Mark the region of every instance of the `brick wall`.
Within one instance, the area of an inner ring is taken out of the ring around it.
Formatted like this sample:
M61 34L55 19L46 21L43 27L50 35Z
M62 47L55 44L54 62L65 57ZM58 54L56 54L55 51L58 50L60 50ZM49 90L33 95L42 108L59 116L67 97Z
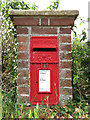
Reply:
M26 104L30 104L30 38L33 36L58 36L59 44L59 93L60 103L63 104L68 98L72 98L72 81L71 62L71 58L70 60L71 52L71 28L74 24L74 19L75 19L77 15L76 14L72 16L67 15L63 16L57 15L57 16L52 14L52 16L43 15L25 16L16 16L16 12L14 17L14 12L13 14L13 23L16 27L17 35L17 71L18 75L17 82L17 93L19 100L23 101ZM11 18L12 16L12 10L11 12Z

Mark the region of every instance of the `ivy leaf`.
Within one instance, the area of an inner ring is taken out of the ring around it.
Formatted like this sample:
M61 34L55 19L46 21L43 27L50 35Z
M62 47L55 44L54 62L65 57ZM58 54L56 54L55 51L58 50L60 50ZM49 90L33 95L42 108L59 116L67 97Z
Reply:
M1 10L5 5L6 4L1 4L0 9Z

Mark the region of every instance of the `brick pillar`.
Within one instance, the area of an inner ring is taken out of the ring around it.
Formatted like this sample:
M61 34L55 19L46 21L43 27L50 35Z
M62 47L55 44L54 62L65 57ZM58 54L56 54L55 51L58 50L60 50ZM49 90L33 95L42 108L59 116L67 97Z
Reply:
M73 99L72 98L72 79L71 64L71 57L70 59L71 53L71 26L67 26L69 27L64 27L60 28L60 89L61 97L60 95L60 100L63 104L63 101L67 100L69 98Z
M17 72L18 76L17 81L17 94L19 99L18 100L22 102L22 101L26 104L28 104L30 100L29 93L29 78L30 80L29 75L30 75L29 70L29 60L30 62L29 57L29 38L30 40L29 33L29 28L27 27L21 26L17 26L16 31L17 29Z
M74 21L78 15L79 12L77 10L61 11L39 11L21 10L10 10L9 12L10 16L12 19L13 23L16 27L17 33L17 71L18 75L17 82L17 91L18 99L20 98L24 103L28 104L30 100L30 38L33 36L58 36L59 44L59 98L60 98L59 100L61 104L65 103L65 102L68 98L72 98L72 81L71 62L71 58L70 60L71 52L71 28L74 24Z

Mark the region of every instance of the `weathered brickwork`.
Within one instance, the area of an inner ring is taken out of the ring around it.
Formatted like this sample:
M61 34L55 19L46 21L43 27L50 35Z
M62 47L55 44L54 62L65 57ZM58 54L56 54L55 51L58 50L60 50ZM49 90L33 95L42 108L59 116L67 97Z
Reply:
M24 35L20 36L17 36L17 40L18 44L20 42L28 42L28 36L22 36Z
M61 29L60 27L60 34L71 34L71 28L69 27L70 28L66 28L62 27Z
M71 61L61 61L60 64L60 69L61 69L64 68L62 69L69 68L71 69Z
M63 78L62 80L61 78L61 83L59 84L63 87L71 87L72 85L72 81L69 77L68 79Z
M60 45L61 51L66 51L64 52L68 51L71 51L71 45L66 44L62 44Z
M29 70L28 69L24 69L20 68L17 66L18 68L17 73L19 76L20 77L28 77L29 75Z
M36 26L39 25L39 18L34 18L30 17L26 18L24 17L22 18L15 18L13 21L14 25L18 25L16 26L21 25L23 25L21 26L26 25L26 26L29 25L31 26L32 25Z
M24 80L23 77L18 77L17 79L17 83L18 87L20 84L21 86L24 85L29 85L29 81L28 77L24 77L26 78Z
M60 103L64 104L66 100L70 98L72 98L72 79L71 62L71 28L74 24L74 21L78 14L78 12L69 11L65 12L63 11L55 14L54 11L52 14L48 12L39 12L38 14L37 10L35 13L34 11L30 12L22 12L22 10L20 15L20 10L17 14L17 11L12 11L10 12L11 18L13 15L13 22L17 29L17 70L18 75L17 82L17 91L18 101L22 101L26 104L30 104L30 38L33 36L58 36L59 44L59 88L59 95Z
M22 52L21 53L17 53L17 60L21 59L22 60L27 60L28 58L28 53L26 52L27 53L23 52L25 53Z
M57 34L57 28L52 27L54 28L50 27L32 27L31 32L33 34Z
M30 102L29 95L23 94L19 94L21 95L17 95L18 99L18 103L22 103L22 102L27 105L29 105Z
M23 27L18 27L16 30L17 34L28 34L28 29Z
M18 68L22 68L20 69L24 68L28 68L28 61L17 61L17 64Z
M29 89L28 85L21 85L23 86L19 85L21 86L17 86L17 94L29 94Z
M66 52L68 51L60 51L60 59L63 60L70 60L71 54L71 53Z
M60 36L61 43L71 43L71 36Z
M65 69L61 69L60 72L60 76L64 78L71 78L71 70ZM69 67L69 69L70 69L70 68Z
M68 87L62 87L64 88L60 88L61 92L61 95L72 95L72 89L71 89Z
M43 18L41 20L41 25L46 26L48 25L48 19L46 18L47 19Z
M50 25L55 26L73 26L74 22L74 19L72 18L68 19L67 17L66 19L64 18L61 19L55 18L52 19L51 17L50 21Z

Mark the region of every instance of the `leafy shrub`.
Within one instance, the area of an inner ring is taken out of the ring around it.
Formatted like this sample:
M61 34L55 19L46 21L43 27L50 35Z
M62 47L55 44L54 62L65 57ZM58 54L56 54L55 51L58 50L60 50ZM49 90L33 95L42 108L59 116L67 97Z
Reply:
M17 57L16 50L17 41L16 40L16 30L13 25L9 16L9 9L37 9L37 6L33 3L32 5L24 3L26 2L22 0L23 1L17 1L11 0L13 1L7 1L9 0L6 1L2 0L4 1L0 1L1 18L1 24L2 24L1 28L2 42L2 67L3 65L2 72L3 72L2 77L2 97L3 117L7 116L6 115L6 113L8 117L10 113L8 112L11 112L11 108L13 110L14 107L17 99L16 98L16 89L17 85L16 84L17 72L16 57Z
M59 7L59 0L55 0L53 1L52 1L50 6L47 7L47 9L53 10L57 10Z
M87 97L88 93L89 86L90 72L90 49L89 45L90 47L90 41L87 41L86 33L85 30L82 30L82 34L80 35L79 35L74 31L75 34L73 34L72 43L72 47L71 51L72 57L71 56L72 62L72 67L73 83L73 93L74 99L79 100L77 101L85 100L89 100L88 95Z

